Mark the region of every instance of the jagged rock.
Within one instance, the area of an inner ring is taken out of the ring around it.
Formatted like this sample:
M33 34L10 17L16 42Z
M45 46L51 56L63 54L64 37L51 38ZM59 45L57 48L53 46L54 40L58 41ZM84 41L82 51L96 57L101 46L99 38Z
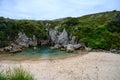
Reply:
M74 46L72 44L68 44L67 47L66 51L69 52L73 52L74 50Z
M68 44L68 35L65 29L64 29L62 33L58 36L58 41L57 42L63 46Z
M18 45L25 47L29 47L29 43L28 45L29 42L29 38L23 33L23 35L20 31L18 34L18 39L15 41L19 44Z
M37 46L37 40L34 34L32 39L27 37L25 34L26 33L23 33L19 32L18 35L18 39L16 41L17 44L24 47L29 47L29 45L32 46Z
M79 49L81 46L81 44L74 44L73 47L74 45L74 49Z
M71 38L70 44L75 44L75 36L72 36L72 40Z
M50 38L53 43L57 43L57 31L52 29L49 31L49 34Z

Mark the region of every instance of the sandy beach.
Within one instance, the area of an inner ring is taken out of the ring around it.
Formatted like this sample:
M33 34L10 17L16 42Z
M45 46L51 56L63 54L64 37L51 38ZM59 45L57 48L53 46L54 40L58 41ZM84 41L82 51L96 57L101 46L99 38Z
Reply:
M74 57L66 58L66 59L48 60L30 61L11 61L4 60L0 61L0 70L6 69L14 67L21 66L28 71L30 71L31 74L34 75L35 79L38 80L120 80L120 55L118 54L109 53L103 52L90 52L87 54Z

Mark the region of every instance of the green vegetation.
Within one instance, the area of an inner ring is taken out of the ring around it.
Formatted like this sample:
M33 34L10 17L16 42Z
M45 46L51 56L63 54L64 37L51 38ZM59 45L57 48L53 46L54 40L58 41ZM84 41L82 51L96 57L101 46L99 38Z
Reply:
M61 19L53 20L36 21L34 20L14 20L6 18L0 17L0 47L3 47L9 44L11 42L9 41L14 41L16 37L18 32L24 32L27 36L32 37L32 35L36 35L38 38L43 39L47 39L48 35L45 29L46 22L47 23L51 24L49 26L50 28L54 28L59 25L61 25L62 26L58 28L58 31L62 31L65 27L66 31L67 29L68 35L72 35L76 36L76 41L82 43L83 43L87 46L96 49L103 49L120 48L120 11L113 10L115 11L108 12L98 13L84 16L76 18L69 17Z
M33 76L31 75L20 67L19 68L9 69L6 73L5 75L3 72L0 72L0 80L34 80Z

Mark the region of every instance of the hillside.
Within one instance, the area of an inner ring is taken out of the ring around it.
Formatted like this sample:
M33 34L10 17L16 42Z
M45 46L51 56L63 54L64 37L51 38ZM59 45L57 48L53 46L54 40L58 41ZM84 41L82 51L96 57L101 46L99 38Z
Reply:
M0 47L4 47L8 45L9 45L9 43L14 41L18 36L17 36L19 32L24 32L28 37L32 37L34 35L40 40L45 40L49 39L49 36L47 30L46 32L46 27L47 27L58 30L60 32L65 28L68 33L69 36L73 35L76 37L76 41L80 43L84 43L87 47L90 47L96 49L108 49L106 50L117 48L115 49L120 48L120 11L115 11L114 9L114 11L98 13L94 14L86 15L81 17L75 18L69 17L61 19L53 20L17 20L10 19L8 18L0 17Z

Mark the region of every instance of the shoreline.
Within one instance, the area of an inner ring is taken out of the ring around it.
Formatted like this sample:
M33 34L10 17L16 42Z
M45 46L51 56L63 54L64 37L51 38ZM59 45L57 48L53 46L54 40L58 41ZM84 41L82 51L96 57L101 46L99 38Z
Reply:
M120 75L120 55L118 54L111 53L99 52L89 52L88 54L76 56L77 57L72 57L64 59L50 60L31 61L19 61L21 62L13 61L0 61L0 70L7 70L5 69L16 67L20 67L20 65L24 69L28 71L34 76L36 80L69 80L119 80L120 78L119 73Z

